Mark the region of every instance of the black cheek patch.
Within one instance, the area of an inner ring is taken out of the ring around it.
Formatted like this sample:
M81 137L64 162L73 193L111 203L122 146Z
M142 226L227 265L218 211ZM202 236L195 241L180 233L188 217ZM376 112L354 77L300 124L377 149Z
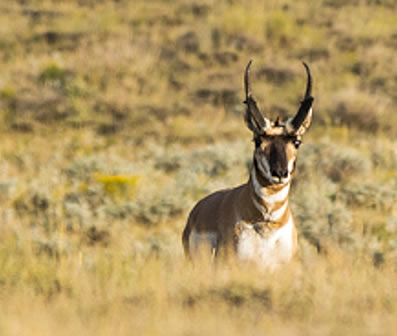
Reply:
M254 137L255 148L261 147L260 146L262 142L260 138L258 137Z
M297 161L295 158L294 162L293 167L290 173L291 175L295 172L296 166L296 161Z

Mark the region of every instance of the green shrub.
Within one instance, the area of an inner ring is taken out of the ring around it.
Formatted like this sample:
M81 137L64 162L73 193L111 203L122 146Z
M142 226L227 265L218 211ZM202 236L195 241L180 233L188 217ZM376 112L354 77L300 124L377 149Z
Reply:
M64 69L57 64L55 63L51 63L44 68L39 75L39 81L41 84L50 86L56 88L64 88L66 84L68 73L68 71Z

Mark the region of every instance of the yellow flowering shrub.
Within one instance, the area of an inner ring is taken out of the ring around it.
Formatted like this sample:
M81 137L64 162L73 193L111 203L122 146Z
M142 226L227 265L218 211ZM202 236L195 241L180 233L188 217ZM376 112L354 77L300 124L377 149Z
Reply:
M94 174L94 178L97 183L101 184L105 192L109 194L110 196L118 198L128 198L132 199L134 196L137 184L139 180L139 176L135 175L131 176L119 175L108 175L97 172Z

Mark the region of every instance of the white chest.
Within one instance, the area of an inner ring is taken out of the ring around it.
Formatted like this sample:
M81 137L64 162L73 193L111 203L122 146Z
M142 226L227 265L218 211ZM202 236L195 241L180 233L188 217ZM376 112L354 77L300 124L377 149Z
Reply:
M242 230L238 239L237 248L238 257L242 260L253 261L261 267L269 269L275 269L281 264L289 261L293 257L294 243L294 231L293 233L294 225L292 218L291 216L288 223L279 229L270 231L265 233L259 232L251 225L244 225Z

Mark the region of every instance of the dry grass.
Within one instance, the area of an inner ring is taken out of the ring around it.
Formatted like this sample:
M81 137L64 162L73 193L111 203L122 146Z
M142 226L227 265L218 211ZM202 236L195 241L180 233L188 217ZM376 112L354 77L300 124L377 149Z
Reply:
M300 253L296 262L275 274L266 274L247 265L210 267L207 262L193 267L183 260L180 235L187 212L194 201L210 191L246 180L250 142L230 142L191 148L145 145L137 151L119 138L98 138L94 132L67 131L61 141L57 132L33 137L26 135L2 140L2 214L0 261L2 272L0 277L1 309L0 329L7 335L69 333L129 335L132 331L146 334L261 333L265 330L274 334L331 334L349 332L356 334L391 334L395 326L396 304L395 296L397 236L394 205L396 198L395 157L392 161L389 151L372 163L365 162L378 151L359 142L353 146L357 133L347 134L344 145L341 136L338 149L325 137L310 140L302 149L299 172L291 197L300 232ZM387 183L379 186L369 178L373 173ZM374 165L381 159L387 160L381 168ZM342 173L346 166L351 168L345 177ZM325 154L328 161L320 159Z
M0 4L0 114L2 122L0 140L0 329L1 335L90 335L165 334L184 335L221 334L330 335L392 335L396 326L397 198L397 119L396 70L393 65L396 36L395 2L390 0L330 1L252 0L239 3L228 1L67 1L31 1ZM252 150L251 136L243 124L242 72L249 58L255 59L252 71L253 91L269 117L294 114L304 87L304 72L298 61L306 60L313 70L315 101L314 123L301 150L290 203L300 232L300 254L294 263L271 275L246 265L210 266L204 262L193 267L184 261L179 237L189 210L198 199L212 191L246 181Z
M183 335L187 333L196 335L207 334L261 334L265 331L270 334L301 335L313 334L330 335L346 332L363 335L392 335L395 327L396 305L395 289L396 271L394 265L385 265L381 268L375 268L371 262L348 257L335 250L329 257L316 259L309 262L292 264L281 272L269 275L244 266L212 269L206 264L200 264L193 268L176 255L135 259L123 255L124 250L114 247L110 250L94 249L73 254L59 259L45 260L35 257L35 261L23 260L35 253L27 243L20 252L17 248L11 249L14 268L24 266L22 271L15 271L7 260L2 260L3 279L7 277L2 286L1 324L2 334L13 335L36 334L43 335L56 333L68 335L72 332L88 335L126 335L130 333ZM11 281L11 275L17 276Z

